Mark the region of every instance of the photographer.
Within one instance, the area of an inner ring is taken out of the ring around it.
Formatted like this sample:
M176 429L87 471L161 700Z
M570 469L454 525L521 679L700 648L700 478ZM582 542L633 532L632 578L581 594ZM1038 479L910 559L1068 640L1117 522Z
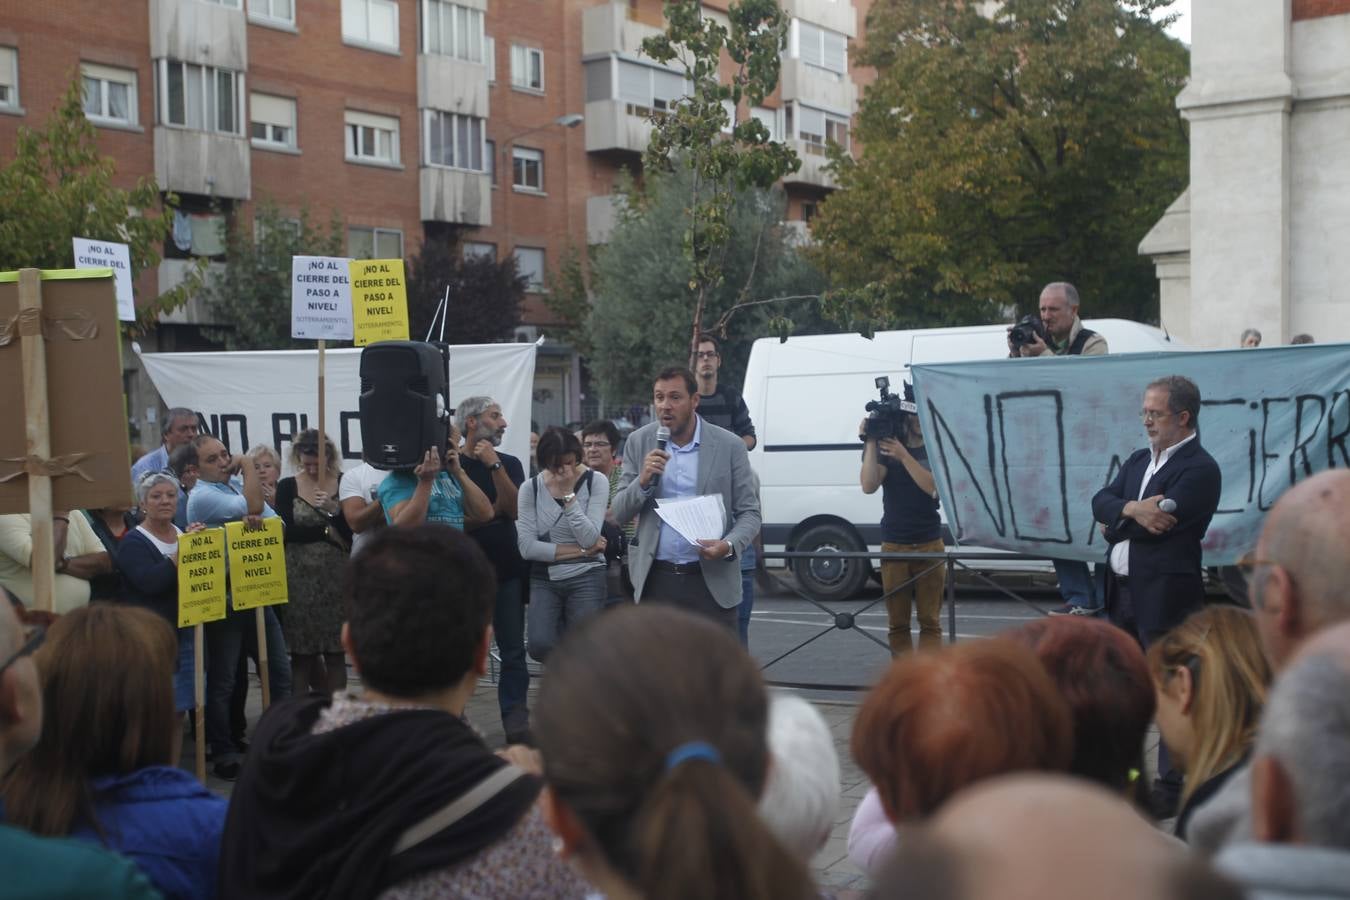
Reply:
M879 488L883 489L882 552L943 552L936 486L929 465L911 386L906 383L904 401L888 393L885 379L878 379L883 400L867 404L872 414L860 424L859 436L864 442L860 481L863 492L871 495ZM924 650L941 648L942 638L940 614L945 584L946 565L940 560L882 560L881 573L888 615L888 640L893 655L913 650L910 634L911 604L915 608L920 628L918 648ZM912 578L914 582L896 590Z
M1029 316L1009 329L1010 357L1031 357L1047 355L1107 355L1107 341L1099 334L1083 327L1078 314L1080 302L1076 288L1068 282L1057 282L1044 286L1039 299L1040 318ZM1051 615L1077 615L1094 616L1102 612L1104 588L1094 578L1086 563L1073 560L1053 560L1064 605L1052 611Z

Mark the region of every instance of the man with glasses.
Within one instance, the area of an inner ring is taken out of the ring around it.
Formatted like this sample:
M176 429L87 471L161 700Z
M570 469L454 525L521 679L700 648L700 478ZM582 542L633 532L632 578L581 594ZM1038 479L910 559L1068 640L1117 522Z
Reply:
M720 366L720 345L713 335L705 333L700 335L697 346L695 371L700 395L698 409L700 417L705 421L731 431L742 439L748 451L754 449L757 443L755 429L742 396L732 387L718 384L718 374Z
M1105 598L1110 620L1136 637L1144 649L1203 605L1204 593L1201 544L1220 499L1222 479L1218 464L1201 446L1197 431L1201 400L1199 388L1186 377L1174 375L1154 381L1145 390L1141 416L1150 445L1131 454L1113 481L1094 496L1092 503L1095 520L1102 523L1109 548ZM1180 774L1170 767L1165 748L1159 747L1158 769L1161 777L1154 790L1154 814L1166 814L1180 795Z
M584 464L589 468L605 476L609 482L608 504L606 515L607 528L611 526L621 529L624 539L631 541L636 531L636 519L620 523L612 512L613 499L621 484L622 468L621 460L616 456L620 441L619 431L611 420L595 420L583 428L581 434ZM628 601L631 597L631 586L624 584L624 564L622 558L610 560L607 575L607 595L605 603L606 608ZM613 534L605 537L612 542Z
M77 840L39 837L12 826L0 824L0 870L3 874L5 896L32 898L123 898L141 900L159 896L134 862ZM43 715L41 686L32 655L42 642L43 632L40 626L22 626L8 593L0 588L0 773L8 772L20 758L34 747L41 733Z

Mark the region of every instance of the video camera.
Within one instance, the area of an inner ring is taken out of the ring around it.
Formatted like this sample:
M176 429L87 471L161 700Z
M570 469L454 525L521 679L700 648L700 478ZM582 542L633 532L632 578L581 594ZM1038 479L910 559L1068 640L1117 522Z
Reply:
M889 377L879 375L874 382L880 393L880 399L869 401L865 407L868 414L864 426L864 440L891 438L902 439L905 432L905 422L908 417L918 414L912 385L905 381L903 398L889 392Z
M1035 315L1026 315L1009 332L1009 341L1011 348L1015 351L1020 351L1021 347L1035 343L1038 337L1043 342L1052 350L1057 347L1041 319Z

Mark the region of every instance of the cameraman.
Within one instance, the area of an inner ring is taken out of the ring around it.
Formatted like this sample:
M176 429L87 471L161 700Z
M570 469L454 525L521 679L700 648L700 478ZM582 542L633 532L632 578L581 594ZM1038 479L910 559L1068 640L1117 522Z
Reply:
M1030 357L1048 355L1107 355L1107 341L1099 334L1084 327L1078 315L1080 301L1076 288L1068 282L1057 282L1044 286L1039 299L1040 319L1054 346L1050 346L1037 334L1031 342L1019 344L1009 329L1010 357ZM1097 582L1087 564L1077 560L1053 560L1064 605L1052 611L1051 615L1072 615L1095 616L1101 612L1104 604L1104 585Z
M900 415L899 438L868 436L868 418L860 424L859 437L865 442L859 483L867 495L883 489L882 552L944 552L935 481L930 469L917 414ZM946 565L940 560L882 560L881 573L888 615L888 640L893 655L913 650L910 635L911 595L920 627L918 649L939 649L942 644L940 614L945 584ZM906 384L906 400L912 400L912 389ZM911 578L916 579L903 589L895 590Z

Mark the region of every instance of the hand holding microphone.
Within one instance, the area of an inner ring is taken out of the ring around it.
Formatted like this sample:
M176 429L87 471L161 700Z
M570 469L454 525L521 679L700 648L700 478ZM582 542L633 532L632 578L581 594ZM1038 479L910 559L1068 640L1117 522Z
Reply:
M1158 503L1160 511L1170 514L1176 513L1177 505L1174 499L1165 498Z
M663 425L656 430L656 448L648 453L644 459L643 466L639 479L640 484L645 488L658 488L666 461L670 458L666 448L670 439L670 429Z

